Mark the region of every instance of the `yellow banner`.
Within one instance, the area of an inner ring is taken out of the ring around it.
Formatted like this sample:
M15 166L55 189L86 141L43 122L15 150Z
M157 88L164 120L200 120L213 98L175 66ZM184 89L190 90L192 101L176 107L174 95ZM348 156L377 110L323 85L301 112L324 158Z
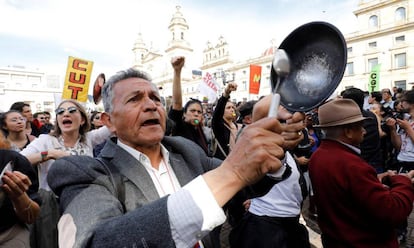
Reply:
M62 95L62 99L72 99L76 100L80 102L86 102L88 98L88 92L91 75L93 66L93 62L69 56L67 70L65 78L65 82L63 91Z

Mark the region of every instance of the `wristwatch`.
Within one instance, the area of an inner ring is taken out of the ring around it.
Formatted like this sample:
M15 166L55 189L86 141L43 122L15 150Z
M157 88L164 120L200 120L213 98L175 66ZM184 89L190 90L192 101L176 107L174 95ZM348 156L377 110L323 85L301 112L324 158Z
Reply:
M41 161L46 161L48 155L48 151L42 151L41 154Z

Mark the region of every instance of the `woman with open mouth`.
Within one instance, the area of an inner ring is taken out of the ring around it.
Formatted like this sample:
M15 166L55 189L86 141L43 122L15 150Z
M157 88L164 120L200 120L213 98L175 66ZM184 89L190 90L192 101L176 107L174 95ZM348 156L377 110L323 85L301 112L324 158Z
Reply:
M74 100L63 100L55 111L56 122L53 130L48 134L42 134L26 147L21 153L26 156L33 166L37 166L39 178L39 192L42 199L41 214L39 220L35 225L36 234L34 234L38 243L36 247L57 247L57 223L60 216L57 201L47 182L47 176L49 169L53 164L56 159L72 155L80 155L93 156L93 147L105 141L111 134L109 130L106 126L90 131L90 122L87 113L82 105ZM43 217L48 220L50 221L42 221Z

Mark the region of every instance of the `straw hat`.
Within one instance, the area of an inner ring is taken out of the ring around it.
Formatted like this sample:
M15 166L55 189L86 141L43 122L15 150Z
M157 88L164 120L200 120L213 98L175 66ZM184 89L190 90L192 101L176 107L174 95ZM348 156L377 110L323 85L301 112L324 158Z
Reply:
M319 107L318 111L319 121L319 125L314 125L314 127L330 127L343 125L357 122L362 121L368 118L362 116L361 111L359 107L354 101L350 99L346 99L342 98L343 99L336 99L328 102Z

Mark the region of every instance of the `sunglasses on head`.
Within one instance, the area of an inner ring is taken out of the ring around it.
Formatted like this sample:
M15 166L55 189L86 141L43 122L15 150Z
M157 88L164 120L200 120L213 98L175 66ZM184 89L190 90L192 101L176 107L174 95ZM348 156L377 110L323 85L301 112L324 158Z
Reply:
M67 109L63 108L59 108L55 110L55 112L57 115L61 115L67 110L69 114L72 114L77 112L78 111L77 107L73 106L69 107Z

